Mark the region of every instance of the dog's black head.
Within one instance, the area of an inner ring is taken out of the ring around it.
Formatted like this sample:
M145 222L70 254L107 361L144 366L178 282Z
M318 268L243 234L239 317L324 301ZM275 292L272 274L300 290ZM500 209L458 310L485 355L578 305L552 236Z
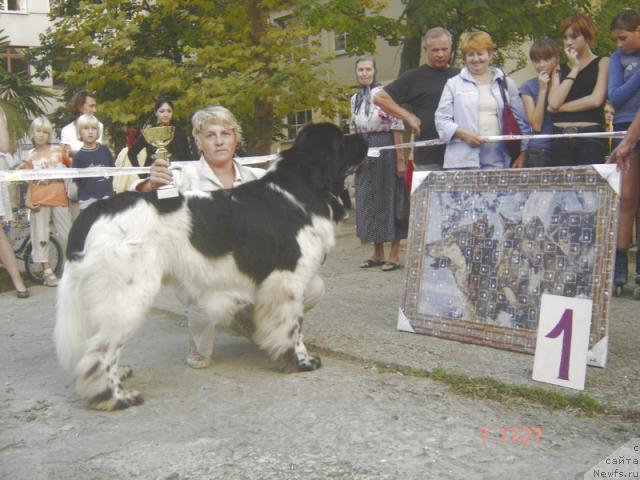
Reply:
M339 195L344 189L344 180L349 174L354 172L366 158L368 147L367 139L360 135L345 135L336 125L329 123L320 123L316 124L310 124L302 128L296 138L293 146L288 150L282 153L282 162L296 169L299 175L310 183L314 190Z

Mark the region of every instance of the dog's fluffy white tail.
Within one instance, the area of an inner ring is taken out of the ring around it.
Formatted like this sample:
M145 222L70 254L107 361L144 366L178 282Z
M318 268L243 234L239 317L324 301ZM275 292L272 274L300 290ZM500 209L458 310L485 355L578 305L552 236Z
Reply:
M54 332L54 339L58 361L65 370L73 372L76 366L86 350L87 341L90 336L90 327L87 323L87 316L81 292L77 283L78 276L73 274L74 265L66 261L65 270L57 289L56 322Z

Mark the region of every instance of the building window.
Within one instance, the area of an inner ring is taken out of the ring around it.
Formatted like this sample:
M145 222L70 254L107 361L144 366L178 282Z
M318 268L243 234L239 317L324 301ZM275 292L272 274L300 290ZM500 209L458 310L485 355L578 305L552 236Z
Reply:
M17 12L26 13L27 9L26 8L27 0L0 0L0 12Z
M1 54L4 69L10 73L15 73L22 72L30 75L29 63L25 60L24 53L27 49L23 47L10 47Z
M63 76L63 73L68 70L69 62L66 57L57 57L53 59L51 67L51 72L52 84L53 88L60 89L64 88L65 84Z
M338 33L336 31L334 39L334 48L337 53L346 53L347 47L348 32L344 32Z
M287 15L276 19L274 21L281 29L286 30L290 32L298 30L293 36L292 41L292 47L294 48L311 47L311 39L309 35L305 34L301 34L300 30L304 30L300 22L291 15Z
M308 123L312 122L312 110L299 110L292 114L287 115L286 125L287 133L287 140L294 140L297 134L302 127Z

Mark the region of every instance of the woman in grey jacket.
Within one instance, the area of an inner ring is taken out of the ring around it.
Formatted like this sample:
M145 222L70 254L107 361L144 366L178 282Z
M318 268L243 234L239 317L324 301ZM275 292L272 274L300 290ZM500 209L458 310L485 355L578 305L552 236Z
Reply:
M500 70L490 66L495 46L489 34L479 31L463 34L461 40L461 48L466 64L460 74L447 81L434 118L440 138L448 142L445 153L444 169L469 168L505 168L511 166L511 159L502 142L486 142L484 136L501 135L504 104L501 94L499 82L504 82L507 100L518 122L523 134L529 134L530 130L516 84ZM524 154L527 143L522 141L522 151L513 164L514 168L524 166Z

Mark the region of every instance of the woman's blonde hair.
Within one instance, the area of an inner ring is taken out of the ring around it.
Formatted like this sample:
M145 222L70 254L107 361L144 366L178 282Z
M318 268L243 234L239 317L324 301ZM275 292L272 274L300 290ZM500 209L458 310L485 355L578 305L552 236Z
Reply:
M32 121L28 130L28 135L32 142L34 141L35 132L39 129L45 131L49 136L48 142L51 140L51 135L53 128L51 123L46 116L38 116Z
M466 32L461 35L460 44L461 50L464 56L470 51L488 50L491 54L495 49L495 45L490 35L483 31L472 31L470 32Z
M100 128L100 124L98 120L94 115L88 114L83 114L78 117L76 121L76 132L78 140L82 140L80 133L82 129L89 127L95 127L99 132Z
M219 125L234 131L238 144L242 143L242 132L241 127L236 118L229 110L221 106L209 106L194 113L191 120L193 128L192 134L199 149L201 147L199 137L199 135L207 125Z

